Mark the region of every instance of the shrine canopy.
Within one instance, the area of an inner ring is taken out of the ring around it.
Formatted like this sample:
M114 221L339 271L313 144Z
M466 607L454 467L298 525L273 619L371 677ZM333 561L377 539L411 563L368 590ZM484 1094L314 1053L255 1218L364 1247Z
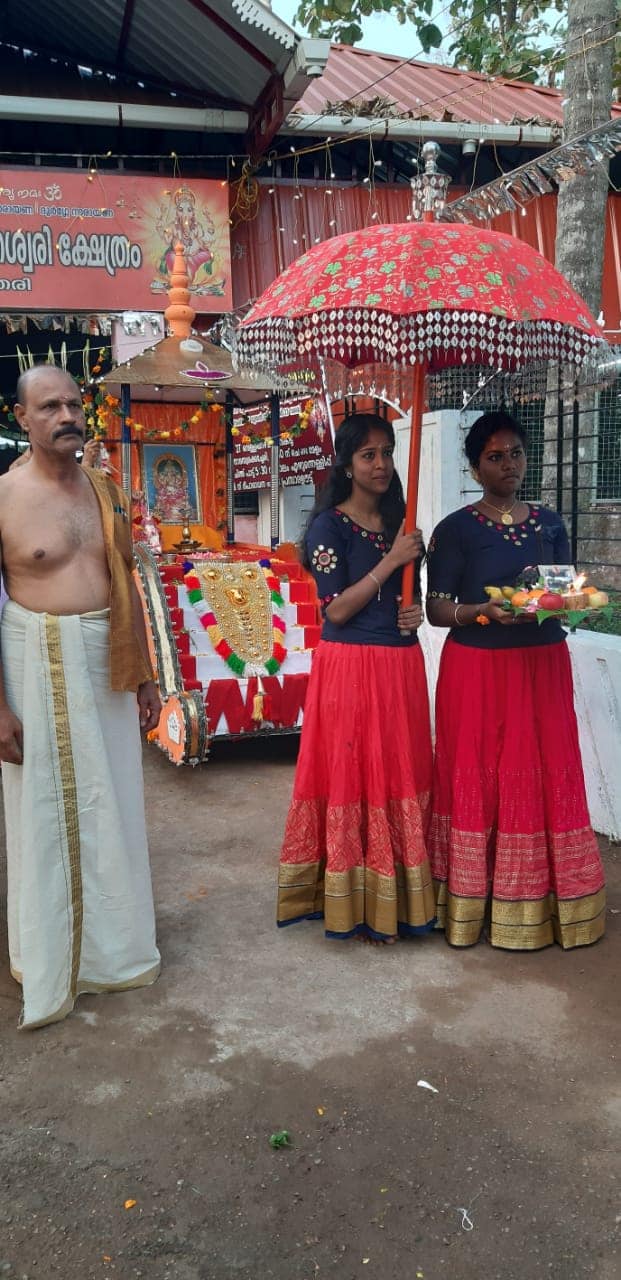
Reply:
M169 272L169 304L164 313L171 335L126 362L113 367L106 379L106 384L128 388L152 388L153 396L143 394L143 398L176 399L185 402L201 401L208 392L208 400L223 403L229 391L239 403L251 403L272 392L275 386L266 377L253 371L234 373L231 355L228 351L197 335L192 329L196 314L190 294L188 269L183 244L177 243L174 250L174 260ZM183 389L187 394L166 396L168 389Z
M222 547L227 527L226 491L227 487L224 410L228 392L238 407L263 404L267 414L273 386L264 376L233 372L231 356L225 349L197 336L168 336L128 361L114 366L105 378L105 391L118 396L129 393L126 441L130 444L129 458L123 461L123 485L129 492L143 494L149 504L149 477L160 456L167 452L180 458L194 480L195 498L188 504L193 533L204 546ZM169 551L182 535L182 519L162 520L160 531L163 549Z
M173 336L166 338L124 363L114 366L105 377L106 386L115 393L124 385L130 387L133 399L172 399L187 403L200 402L208 390L210 399L222 404L230 391L238 404L251 404L268 396L276 388L267 378L247 372L234 372L230 352L204 338L185 339ZM184 394L170 394L173 390Z

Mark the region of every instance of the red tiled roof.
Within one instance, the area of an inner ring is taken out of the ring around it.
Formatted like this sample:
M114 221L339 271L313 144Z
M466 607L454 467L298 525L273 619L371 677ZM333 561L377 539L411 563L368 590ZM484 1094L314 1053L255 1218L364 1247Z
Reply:
M558 90L515 80L496 78L492 81L486 76L424 61L406 61L395 55L380 54L343 45L332 45L325 71L306 91L296 108L301 115L326 114L327 105L353 101L370 102L378 98L394 102L398 112L425 119L512 125L528 122L545 125L553 123L563 124L562 93ZM613 114L621 113L621 106L616 105Z

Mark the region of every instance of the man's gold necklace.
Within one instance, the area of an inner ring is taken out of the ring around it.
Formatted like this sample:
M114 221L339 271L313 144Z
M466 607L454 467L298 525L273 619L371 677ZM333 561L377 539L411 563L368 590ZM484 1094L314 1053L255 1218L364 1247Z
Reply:
M514 523L512 513L519 504L519 501L514 502L509 509L500 508L490 503L488 500L480 499L481 504L487 506L500 514L502 525L509 526Z

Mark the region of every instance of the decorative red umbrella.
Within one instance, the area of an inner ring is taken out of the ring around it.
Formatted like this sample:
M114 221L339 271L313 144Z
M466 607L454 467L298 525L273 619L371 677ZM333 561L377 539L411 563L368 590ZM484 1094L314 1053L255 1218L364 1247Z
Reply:
M610 356L610 350L588 308L562 275L536 250L510 236L465 225L427 222L373 226L323 241L289 266L268 288L244 318L237 336L238 361L264 370L274 377L304 374L310 383L321 370L322 360L335 360L346 366L383 363L401 369L413 367L412 422L405 528L413 529L416 519L425 374L456 366L475 365L516 372L532 365L598 363ZM439 174L434 172L436 144L428 144L429 205L437 201ZM412 603L413 566L404 575L404 601Z

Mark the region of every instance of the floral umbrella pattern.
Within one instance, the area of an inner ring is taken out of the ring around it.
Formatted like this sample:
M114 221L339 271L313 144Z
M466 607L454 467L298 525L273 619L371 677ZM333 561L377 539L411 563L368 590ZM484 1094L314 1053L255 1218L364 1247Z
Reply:
M473 227L431 223L374 226L323 241L289 266L263 294L242 322L237 338L237 360L279 375L304 367L312 377L319 358L333 359L348 366L373 362L407 366L425 362L431 372L453 365L478 364L516 370L535 363L556 362L577 366L605 358L609 349L584 302L559 272L536 250L510 236Z

